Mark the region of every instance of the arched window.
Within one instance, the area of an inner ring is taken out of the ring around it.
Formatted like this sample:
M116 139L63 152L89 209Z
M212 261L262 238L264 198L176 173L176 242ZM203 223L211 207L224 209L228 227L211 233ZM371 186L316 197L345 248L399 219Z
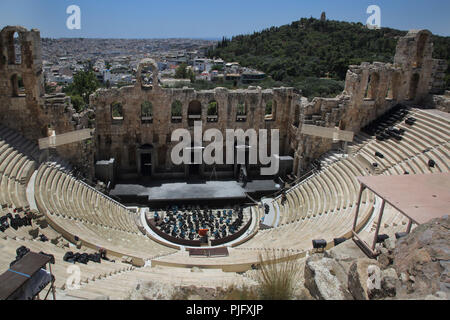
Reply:
M18 32L14 32L10 34L8 52L8 58L9 64L16 64L20 65L22 62L22 55L21 40L20 36Z
M217 101L214 100L208 103L207 116L207 121L210 122L217 122L218 120L218 105Z
M365 99L369 100L373 100L376 98L378 91L379 83L380 78L378 73L374 73L369 76L368 83L366 89L365 95Z
M18 33L16 31L14 34L14 39L15 57L15 64L19 64L18 65L22 64L22 49L20 41L21 40Z
M189 126L193 126L194 125L194 121L198 121L201 120L201 104L198 100L194 100L189 103L188 110L188 121Z
M23 97L27 94L25 94L25 90L23 80L21 76L17 74L15 74L11 76L10 84L11 82L11 96L14 97Z
M154 86L158 86L158 67L155 61L151 59L144 59L138 64L136 78L136 84L141 86L142 89L148 90L152 90Z
M141 121L144 123L151 123L153 119L153 106L151 102L147 101L146 101L141 104Z
M240 102L237 105L237 116L236 121L242 121L242 122L246 121L247 117L246 103Z
M121 121L124 119L123 114L123 107L121 103L119 102L113 102L111 105L111 111L112 119L116 121Z
M297 105L296 104L295 109L293 123L294 126L298 128L300 120L300 107L301 106Z
M14 97L18 97L19 95L18 77L17 74L13 74L11 78L11 96Z
M171 118L173 123L182 121L182 103L178 100L177 100L173 102L171 108Z
M143 85L151 85L153 82L153 69L151 65L146 65L145 67L144 65L141 71L141 81Z
M270 100L266 103L265 110L265 120L269 121L273 121L275 120L276 112L276 102L272 100Z
M423 60L425 53L425 47L428 40L428 35L424 33L420 34L417 45L416 58L416 67L420 68L421 67L422 67Z
M408 100L413 100L416 98L417 92L418 87L420 78L419 73L418 75L417 73L412 76L410 83L408 95Z
M400 84L400 76L398 73L394 73L391 78L390 84L389 87L386 98L390 100L397 100L398 96L398 92Z

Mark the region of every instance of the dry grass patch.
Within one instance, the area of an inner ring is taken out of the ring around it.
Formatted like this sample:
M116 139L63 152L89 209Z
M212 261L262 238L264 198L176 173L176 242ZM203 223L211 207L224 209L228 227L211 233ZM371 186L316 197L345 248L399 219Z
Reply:
M289 256L286 252L282 252L278 254L274 251L263 254L259 254L259 269L256 275L256 279L259 284L259 295L261 300L289 300L294 298L295 287L298 281L300 272L300 266L298 260Z

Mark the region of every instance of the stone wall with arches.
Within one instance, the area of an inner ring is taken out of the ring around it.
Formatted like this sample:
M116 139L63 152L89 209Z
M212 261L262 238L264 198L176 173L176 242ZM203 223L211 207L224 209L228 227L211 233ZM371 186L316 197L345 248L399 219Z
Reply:
M173 89L162 88L159 83L158 68L155 60L145 59L138 65L136 85L119 88L100 89L90 97L90 110L78 115L65 94L45 95L42 65L42 53L39 29L28 30L19 26L7 26L0 31L0 123L21 132L26 138L36 141L40 138L47 137L49 130L59 134L89 127L95 122L95 140L62 146L56 149L60 156L70 161L92 176L94 160L108 160L114 157L120 173L125 176L138 176L142 162L151 162L151 173L156 176L169 173L177 177L186 176L186 168L172 165L170 154L176 142L171 142L171 133L181 127L192 131L194 120L202 121L203 130L214 128L225 134L226 129L280 129L280 156L294 156L294 174L301 175L313 160L337 145L333 141L301 134L302 124L311 124L357 132L368 123L384 113L397 103L437 105L441 110L448 110L448 95L436 96L430 94L443 94L443 80L446 68L445 61L432 58L433 46L430 32L426 30L411 31L404 37L399 39L393 63L374 62L348 66L344 92L334 98L317 97L309 101L293 88L283 88L262 89L256 86L246 89L230 90L218 87L212 90L197 91L191 88ZM224 165L218 169L233 171L237 169ZM143 151L149 145L153 146L151 152Z
M70 98L62 94L45 95L40 31L36 29L29 30L20 26L6 26L0 32L0 123L19 132L28 139L38 143L38 139L46 137L53 131L57 134L65 133L89 127L89 117L93 116L93 112L87 111L82 114L77 114L71 103ZM94 173L93 158L93 144L85 141L57 147L56 152L61 158L66 159L85 173L87 178L92 178Z
M216 88L212 90L197 91L190 88L174 89L161 87L156 77L151 85L151 89L143 87L142 83L138 82L134 85L120 88L100 89L90 97L90 104L96 111L96 160L115 158L117 167L124 178L142 174L141 169L132 159L137 150L143 145L152 145L154 150L153 163L153 175L165 176L170 175L178 177L185 176L186 172L185 167L175 166L171 161L170 153L177 142L171 142L172 131L183 128L193 131L194 121L202 121L203 131L212 128L219 129L225 137L225 129L279 129L282 140L280 152L283 156L289 152L287 143L289 132L284 124L292 118L293 107L301 96L291 88L278 88L266 90L256 87L251 87L245 90L230 90L223 88ZM142 105L145 101L152 104L152 123L146 123L142 121ZM112 106L119 102L123 109L123 118L118 119L112 115ZM274 106L273 116L269 119L265 113L266 105L269 100ZM234 171L224 165L217 168L219 169ZM138 71L143 64L150 63L147 59L139 64Z
M432 58L431 34L428 30L411 31L403 38L399 39L393 64L376 62L350 66L347 73L344 92L334 98L326 98L318 97L308 101L292 88L276 88L264 90L255 86L245 90L230 90L218 87L213 90L197 91L186 87L182 89L165 89L160 87L155 72L150 90L139 83L135 85L118 89L101 89L91 96L91 105L96 108L97 138L96 157L100 159L119 158L119 166L124 173L134 174L137 170L128 159L126 143L130 143L137 148L143 144L152 143L160 159L163 151L165 161L159 161L154 171L163 173L172 171L182 174L184 168L174 168L170 160L170 153L175 143L170 142L172 131L178 128L193 129L194 121L201 121L204 129L217 128L224 134L226 129L280 129L280 156L290 155L294 157L294 174L301 175L313 160L333 148L346 146L331 140L301 134L302 124L310 124L327 127L338 127L342 130L357 132L368 123L380 116L398 103L415 104L425 104L431 92L439 88L444 62ZM151 101L153 108L153 123L148 125L142 124L140 120L140 106L143 101ZM120 99L124 109L124 119L116 124L109 113L111 103ZM151 61L146 60L141 63L153 65Z
M311 102L303 100L300 110L300 125L294 129L296 138L291 141L291 148L295 150L294 171L298 175L307 170L309 164L322 154L334 148L345 149L345 143L336 143L329 139L320 138L301 134L301 125L306 124L327 127L338 127L342 130L352 131L356 133L363 127L383 114L398 103L417 105L430 105L430 93L442 93L444 88L441 80L446 68L445 61L432 58L432 49L431 34L428 30L411 31L404 37L399 39L393 64L377 62L358 65L350 65L347 72L344 91L335 98L314 98Z

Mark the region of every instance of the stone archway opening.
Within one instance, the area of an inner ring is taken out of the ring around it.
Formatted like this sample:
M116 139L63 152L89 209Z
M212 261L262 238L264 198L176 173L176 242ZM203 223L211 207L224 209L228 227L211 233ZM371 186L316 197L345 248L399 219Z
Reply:
M144 101L141 105L141 122L144 123L152 123L153 121L153 106L152 102L148 101Z
M182 104L179 100L176 100L172 103L171 108L171 119L172 123L177 123L182 121Z
M22 63L22 52L21 39L18 32L14 32L13 36L15 55L15 59L14 63L18 65L21 65Z
M136 84L142 89L151 90L155 87L159 85L158 70L158 66L156 62L152 59L143 59L138 66L136 77Z
M297 128L299 127L300 119L300 105L295 105L294 117L293 121L293 125Z
M398 98L398 93L400 85L400 77L399 73L395 72L392 76L391 79L386 97L386 99L393 100L397 100Z
M374 73L370 75L369 76L368 83L366 89L365 95L365 99L370 100L375 100L376 96L377 98L379 83L380 85L380 77L378 73Z
M118 102L113 102L111 105L111 116L113 121L122 121L124 118L123 111L123 107L122 103Z
M428 40L428 34L424 33L421 33L418 40L416 54L416 66L417 68L421 68L423 63L423 59L425 54L425 50L426 44Z
M22 76L18 74L13 74L11 77L10 81L11 91L11 97L25 97L26 95L26 93Z
M21 65L22 63L22 54L21 37L18 31L13 31L9 34L8 39L8 45L7 49L8 53L8 61L10 65Z
M218 104L216 100L213 100L208 103L207 116L207 122L217 122L218 120Z
M418 87L420 79L420 75L416 73L412 76L410 83L408 95L408 100L413 100L416 98L417 94Z
M236 121L239 122L245 122L247 119L247 104L244 102L239 102L237 105L237 112Z
M277 107L276 101L272 100L270 100L266 102L265 109L265 120L268 121L274 121L276 118L276 105Z
M144 177L150 177L152 176L154 172L155 156L155 150L153 145L151 144L144 144L137 149L137 168L138 174Z
M189 126L194 126L194 122L196 121L200 121L201 120L202 110L201 111L202 107L201 104L198 100L194 100L190 102L188 108L188 122Z

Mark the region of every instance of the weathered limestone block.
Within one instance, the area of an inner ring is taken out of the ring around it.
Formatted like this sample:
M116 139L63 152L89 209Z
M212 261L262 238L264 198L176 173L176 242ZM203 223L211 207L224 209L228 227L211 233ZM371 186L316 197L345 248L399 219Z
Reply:
M394 268L390 268L382 271L381 290L380 298L389 297L395 297L397 290L398 285L399 287L399 280L396 272Z
M449 240L450 220L448 216L439 219L435 219L425 224L419 225L406 237L399 239L397 246L394 252L394 267L399 274L404 273L403 278L407 279L408 291L419 295L433 294L438 291L450 292L450 257Z
M308 258L305 265L305 271L304 275L305 279L305 286L309 291L312 296L316 299L325 300L347 300L352 299L351 295L347 289L346 282L346 274L343 268L333 259L327 258L320 255L315 255Z
M360 258L353 262L350 268L348 275L348 288L352 295L354 299L359 300L368 300L372 298L371 291L377 286L376 282L381 280L380 278L376 279L381 275L372 274L370 275L372 280L369 279L369 272L371 272L370 267L375 267L371 270L376 270L376 268L379 268L378 261L366 258ZM369 281L372 285L373 286L368 286Z

